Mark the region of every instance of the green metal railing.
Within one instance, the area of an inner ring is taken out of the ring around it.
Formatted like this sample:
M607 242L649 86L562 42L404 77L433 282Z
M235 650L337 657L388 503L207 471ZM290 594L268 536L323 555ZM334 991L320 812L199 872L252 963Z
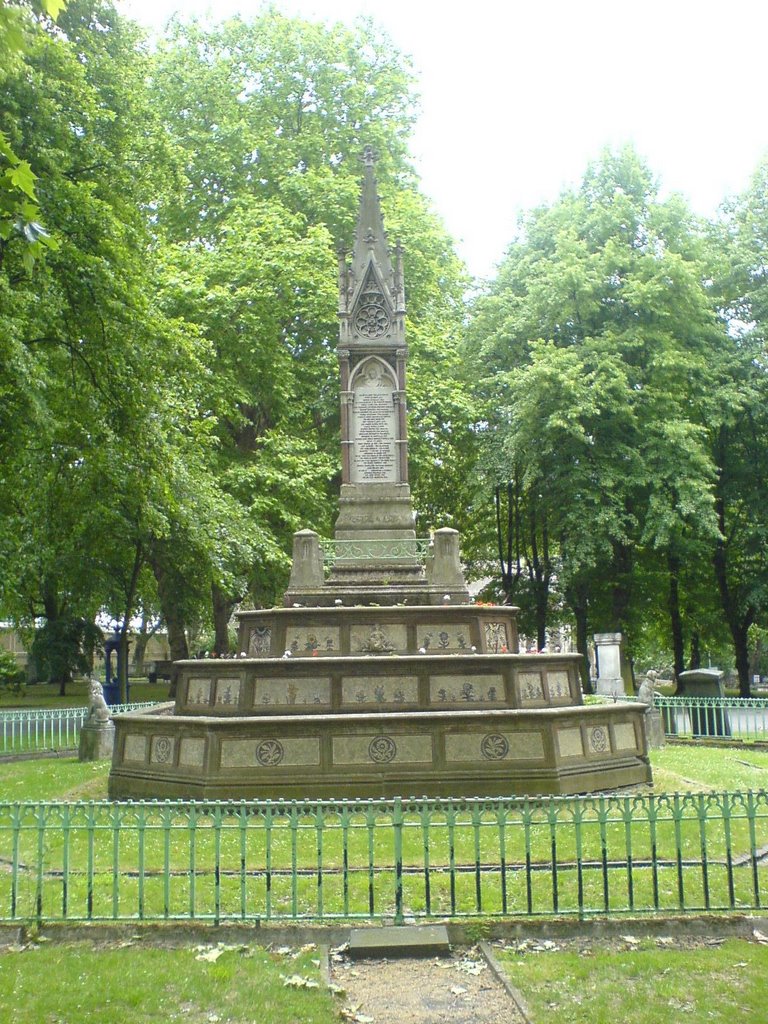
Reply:
M78 745L80 729L88 714L88 707L18 710L0 712L0 754L8 754L50 750L71 749ZM154 702L135 702L110 706L110 712L115 714L154 706Z
M768 793L756 792L485 800L388 800L333 802L0 803L0 921L287 920L404 919L676 913L756 910L768 904Z
M409 539L374 539L361 541L345 540L321 540L320 544L323 552L324 564L328 567L346 562L367 561L371 560L388 561L407 559L415 560L424 563L428 553L430 541L428 538Z
M661 713L666 734L672 736L713 737L740 740L768 740L768 700L759 698L710 698L674 696L656 698L655 703Z

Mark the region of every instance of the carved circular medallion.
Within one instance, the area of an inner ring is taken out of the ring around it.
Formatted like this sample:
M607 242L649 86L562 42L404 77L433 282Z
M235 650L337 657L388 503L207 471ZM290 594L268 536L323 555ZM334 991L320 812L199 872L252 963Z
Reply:
M481 742L481 752L483 757L488 760L499 760L505 758L509 751L509 743L505 736L498 734L487 734Z
M397 753L397 748L395 742L389 737L384 735L380 735L371 740L368 749L368 753L371 760L375 763L387 763L392 761L395 757Z
M257 761L261 766L268 767L277 765L281 763L284 757L284 749L281 743L275 739L269 739L261 742L257 745L255 757Z
M598 752L603 752L607 750L609 745L607 730L603 727L597 727L592 729L590 739L590 745L593 751Z
M355 327L358 333L368 338L373 339L383 336L390 327L390 318L381 298L374 296L365 299L359 307L355 316Z
M171 740L167 737L157 737L154 742L153 759L159 763L166 763L170 761L172 746Z

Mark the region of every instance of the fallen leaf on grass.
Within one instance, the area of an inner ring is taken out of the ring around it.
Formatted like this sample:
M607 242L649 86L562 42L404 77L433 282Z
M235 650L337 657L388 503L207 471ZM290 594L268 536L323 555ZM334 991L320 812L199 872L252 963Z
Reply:
M670 946L674 945L675 940L671 937L665 936L656 938L657 945L666 946Z
M198 961L202 961L211 963L215 963L224 952L224 949L218 948L211 948L199 953L195 958Z
M343 1008L340 1012L342 1018L349 1021L354 1022L354 1024L374 1024L374 1018L359 1012L361 1003L357 1005Z
M639 945L640 941L637 937L630 935L623 935L619 937L629 945Z
M757 929L754 929L752 934L755 940L761 944L768 945L768 936L763 933Z
M346 994L346 990L341 986L331 982L328 986L328 989L332 995L342 996Z
M735 968L742 968L747 967L750 965L746 962L741 961L743 962L738 962L732 965Z
M284 987L303 988L319 988L319 983L314 980L298 974L289 976L279 975L283 983Z
M473 976L477 976L483 971L487 969L487 964L481 961L463 960L456 964L456 969Z

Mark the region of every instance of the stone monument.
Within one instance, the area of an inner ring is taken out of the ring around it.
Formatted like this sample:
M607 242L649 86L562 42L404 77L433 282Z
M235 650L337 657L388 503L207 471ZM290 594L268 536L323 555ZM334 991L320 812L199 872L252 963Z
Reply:
M110 712L105 700L102 686L99 680L91 677L90 684L90 693L88 714L81 728L79 742L78 757L79 761L90 761L106 759L112 757L114 744L115 728L110 716Z
M339 256L339 285L342 484L334 541L323 541L310 529L294 534L292 572L282 607L239 613L238 659L178 661L175 703L115 717L117 736L109 787L111 798L363 798L396 796L494 796L530 793L568 793L650 782L643 705L623 703L583 706L577 654L518 654L517 608L472 605L461 568L458 532L438 529L428 543L417 538L408 479L404 275L401 248L387 245L376 187L373 152L367 148L354 248Z

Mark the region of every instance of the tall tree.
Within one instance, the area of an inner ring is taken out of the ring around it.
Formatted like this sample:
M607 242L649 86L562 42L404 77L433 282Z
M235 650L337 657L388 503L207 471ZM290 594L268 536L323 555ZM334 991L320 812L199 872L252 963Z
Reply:
M478 301L471 330L472 353L493 375L482 383L483 391L497 394L498 412L491 425L510 467L521 467L521 488L546 504L550 538L558 548L557 583L577 620L577 633L585 638L587 616L594 628L622 630L631 639L641 552L654 551L657 564L667 565L687 534L714 537L716 526L713 496L714 468L707 446L706 421L717 401L709 371L709 354L721 337L704 283L707 271L702 233L677 196L661 202L652 176L630 148L607 154L589 169L579 190L565 193L557 203L530 213L488 293Z

